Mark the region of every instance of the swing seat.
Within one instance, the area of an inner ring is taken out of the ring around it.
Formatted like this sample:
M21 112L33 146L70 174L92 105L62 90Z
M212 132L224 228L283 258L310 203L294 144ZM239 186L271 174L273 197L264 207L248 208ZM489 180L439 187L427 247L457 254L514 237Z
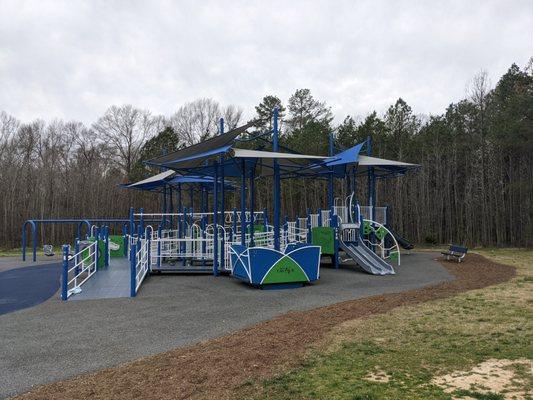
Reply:
M43 251L44 255L50 257L55 255L53 246L51 245L44 245L43 247Z

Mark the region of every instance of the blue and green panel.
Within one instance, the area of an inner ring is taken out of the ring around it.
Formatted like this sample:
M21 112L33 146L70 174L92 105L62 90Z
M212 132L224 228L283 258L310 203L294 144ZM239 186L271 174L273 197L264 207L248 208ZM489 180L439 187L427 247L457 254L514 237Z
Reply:
M249 248L241 245L235 245L231 246L232 275L249 283L254 286L267 288L270 285L277 285L302 284L315 281L319 278L320 254L320 246L315 246L303 244L288 245L284 253L273 249L262 247L253 247Z
M320 246L322 255L335 255L335 233L334 228L330 227L313 227L311 231L311 235L312 239L311 243L316 246Z

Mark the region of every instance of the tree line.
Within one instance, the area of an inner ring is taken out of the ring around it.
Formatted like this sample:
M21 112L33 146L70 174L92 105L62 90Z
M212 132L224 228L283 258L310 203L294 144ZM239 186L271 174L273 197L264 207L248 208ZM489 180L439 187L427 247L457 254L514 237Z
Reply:
M382 114L373 112L366 116L348 116L338 125L334 124L331 109L326 103L315 99L309 89L298 89L285 104L276 96L267 94L255 108L256 130L267 131L271 129L271 112L274 107L280 108L280 145L307 154L328 155L328 135L333 131L337 152L372 137L374 156L419 164L421 168L402 177L377 180L378 205L390 205L393 228L416 243L460 243L489 246L533 246L533 73L531 63L523 69L513 64L494 87L490 87L486 73L477 74L470 83L466 99L450 104L441 115L417 115L401 97ZM76 121L36 121L23 123L5 112L0 111L0 213L4 227L0 232L0 246L7 248L19 246L22 223L29 218L65 218L98 217L125 218L130 206L155 211L161 210L161 195L122 189L121 184L144 178L159 171L142 164L146 160L204 140L217 134L219 117L224 117L227 131L243 123L243 111L234 105L223 106L211 99L200 99L179 107L173 115L166 117L128 105L111 107L90 127ZM282 181L282 210L291 217L306 215L307 209L315 210L327 204L326 182L314 179L291 179ZM40 228L40 242L59 244L72 239L73 228L59 225ZM256 208L272 208L271 179L263 178L256 183ZM361 204L366 204L366 176L357 177L357 198ZM240 194L227 193L226 208L239 207ZM348 189L343 181L337 180L335 186L337 197L347 196ZM248 146L269 146L265 142L251 141Z

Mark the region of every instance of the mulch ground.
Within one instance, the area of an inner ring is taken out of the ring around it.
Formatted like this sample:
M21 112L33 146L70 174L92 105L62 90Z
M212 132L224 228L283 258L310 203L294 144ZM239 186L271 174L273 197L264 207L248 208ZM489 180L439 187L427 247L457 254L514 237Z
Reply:
M15 399L157 399L222 398L230 397L233 390L249 379L259 380L272 376L281 366L294 365L310 346L319 342L335 326L349 320L386 312L396 307L414 305L430 300L446 298L467 291L505 282L515 275L515 268L495 263L479 255L471 254L461 264L443 261L442 264L456 277L454 281L400 293L381 295L344 302L308 311L290 313L220 338L203 342L193 346L177 349L90 374L83 375L67 380L44 385Z

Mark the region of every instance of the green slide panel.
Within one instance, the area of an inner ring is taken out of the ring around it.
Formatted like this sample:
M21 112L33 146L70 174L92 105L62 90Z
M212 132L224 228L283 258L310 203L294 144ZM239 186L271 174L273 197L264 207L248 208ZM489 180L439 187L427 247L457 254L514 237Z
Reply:
M334 229L330 227L313 227L312 230L312 244L314 245L321 246L321 253L324 255L332 255L335 253L334 238Z
M124 240L123 236L119 235L110 235L109 237L110 257L113 258L120 258L124 257Z

